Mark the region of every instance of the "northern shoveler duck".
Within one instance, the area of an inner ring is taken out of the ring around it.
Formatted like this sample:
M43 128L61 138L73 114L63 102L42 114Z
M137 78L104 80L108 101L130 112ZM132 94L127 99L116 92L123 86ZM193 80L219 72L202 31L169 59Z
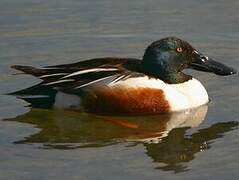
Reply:
M209 99L206 90L200 82L191 76L183 72L184 69L189 68L195 69L200 71L211 72L221 76L231 75L237 73L234 69L213 60L202 54L185 41L175 37L168 37L152 43L146 49L142 59L122 58L117 58L109 57L92 59L75 63L37 68L26 66L15 65L11 67L37 77L43 80L41 83L28 89L17 92L14 94L47 95L51 101L52 106L58 108L75 108L80 109L84 108L85 111L100 113L161 113L178 111L196 107L208 103Z

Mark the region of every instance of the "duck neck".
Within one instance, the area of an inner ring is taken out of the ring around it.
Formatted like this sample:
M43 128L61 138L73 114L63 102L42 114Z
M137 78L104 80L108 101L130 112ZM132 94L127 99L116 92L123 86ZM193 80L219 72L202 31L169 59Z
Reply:
M142 65L142 69L143 73L147 74L147 75L161 80L165 82L166 83L170 84L174 84L183 83L191 79L192 79L192 77L183 73L184 72L178 72L170 71L170 72L166 70L161 68L161 67L156 65L150 66L148 66Z
M157 53L153 53L151 52L147 53L147 50L142 60L142 64L141 68L143 72L144 73L152 77L160 79L166 83L171 84L176 84L185 82L191 79L192 79L192 77L183 73L182 71L177 68L178 67L177 64L173 63L173 61L170 65L170 61L166 61L162 60L164 59L162 55L161 56Z

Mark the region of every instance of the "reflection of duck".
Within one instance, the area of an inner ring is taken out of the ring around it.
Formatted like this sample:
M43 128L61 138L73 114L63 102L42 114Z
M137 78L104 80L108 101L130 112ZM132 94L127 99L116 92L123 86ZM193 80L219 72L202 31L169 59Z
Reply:
M142 60L125 58L99 58L72 64L50 66L40 69L27 66L11 66L14 68L35 76L43 80L43 82L27 90L18 92L17 94L22 94L26 93L32 95L46 95L50 97L51 103L54 107L63 108L73 107L78 108L84 106L84 110L101 113L103 112L138 113L172 112L200 106L208 102L208 96L206 91L199 81L182 72L184 69L189 68L208 72L212 72L219 75L230 75L236 73L233 69L210 59L197 51L187 42L174 37L169 37L155 42L148 46L145 52Z
M105 142L124 141L136 141L151 142L157 143L173 129L179 127L196 127L204 120L207 110L207 105L197 108L177 113L134 117L132 116L98 116L66 111L53 111L33 109L28 113L13 120L35 124L42 130L38 133L27 138L22 142L40 142L45 143L49 142L56 143L86 143L88 144Z
M222 134L232 130L239 125L238 122L226 122L222 123L218 123L211 126L207 128L199 130L198 132L186 136L186 130L189 128L183 128L173 129L159 144L153 144L143 143L146 148L146 154L153 159L154 162L163 163L158 168L162 170L169 171L173 171L177 173L188 170L186 163L194 159L196 153L201 152L205 150L210 148L212 141L223 136Z
M204 120L207 113L208 108L209 107L205 105L203 106L185 111L183 111L176 113L171 114L171 115L167 121L165 121L165 130L159 133L155 133L159 135L155 137L151 137L142 139L142 141L147 142L156 143L164 137L166 137L170 131L174 129L175 128L187 127L191 127L191 128L199 126L203 120Z
M202 129L195 133L186 136L186 130L190 127L196 127L204 120L207 110L207 106L203 106L192 110L178 113L139 117L128 117L124 116L118 117L96 116L68 111L52 111L40 109L33 109L28 113L11 120L32 124L41 129L39 132L14 143L43 143L44 147L62 149L68 149L105 146L127 141L133 142L132 145L143 144L146 149L146 154L154 160L152 161L161 163L160 169L169 171L181 172L187 170L187 163L195 158L195 154L209 148L212 140L222 137L224 133L229 131L238 126L238 122L231 122L215 124L208 128Z

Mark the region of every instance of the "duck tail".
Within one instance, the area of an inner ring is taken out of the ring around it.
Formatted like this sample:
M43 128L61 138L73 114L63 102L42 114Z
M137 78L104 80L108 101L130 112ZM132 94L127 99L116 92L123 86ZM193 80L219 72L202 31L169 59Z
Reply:
M30 74L35 76L39 76L43 74L43 70L30 66L16 65L12 65L11 68L24 72L26 74Z

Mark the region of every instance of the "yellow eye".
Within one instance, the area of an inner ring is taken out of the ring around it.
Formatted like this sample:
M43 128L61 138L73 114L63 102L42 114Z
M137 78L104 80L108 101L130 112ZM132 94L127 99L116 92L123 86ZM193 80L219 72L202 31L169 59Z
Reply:
M175 50L180 53L184 50L180 47L179 47Z

